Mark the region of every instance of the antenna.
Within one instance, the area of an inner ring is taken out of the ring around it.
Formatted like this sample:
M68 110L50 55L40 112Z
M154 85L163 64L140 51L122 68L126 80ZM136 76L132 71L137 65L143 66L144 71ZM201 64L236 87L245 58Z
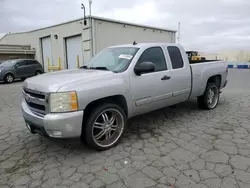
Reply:
M180 42L180 27L181 23L179 21L178 26L178 32L177 41L179 45Z

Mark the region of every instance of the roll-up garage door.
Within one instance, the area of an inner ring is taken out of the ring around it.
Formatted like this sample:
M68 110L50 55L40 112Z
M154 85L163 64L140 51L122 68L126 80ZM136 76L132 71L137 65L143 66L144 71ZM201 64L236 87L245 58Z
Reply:
M43 61L44 71L47 72L48 72L48 60L50 63L50 65L53 65L52 56L51 42L51 38L50 37L46 37L41 39L42 55Z
M66 39L66 49L67 61L67 65L68 69L73 69L79 66L83 65L82 44L82 39L81 35L76 36L67 38Z

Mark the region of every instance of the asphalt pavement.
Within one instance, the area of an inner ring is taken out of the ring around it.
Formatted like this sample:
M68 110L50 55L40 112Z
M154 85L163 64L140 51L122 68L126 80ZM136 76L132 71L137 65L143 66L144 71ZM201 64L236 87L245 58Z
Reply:
M178 105L174 108L166 108L133 118L129 122L129 126L120 144L116 147L107 151L99 152L87 148L78 140L59 140L44 138L36 134L31 134L26 127L20 111L22 81L11 84L0 84L0 188L10 187L27 188L40 187L47 188L52 187L69 188L98 188L102 187L113 188L141 188L145 187L156 188L250 188L250 70L240 70L234 69L229 71L229 82L227 87L223 90L218 107L214 110L206 111L198 109L196 99Z

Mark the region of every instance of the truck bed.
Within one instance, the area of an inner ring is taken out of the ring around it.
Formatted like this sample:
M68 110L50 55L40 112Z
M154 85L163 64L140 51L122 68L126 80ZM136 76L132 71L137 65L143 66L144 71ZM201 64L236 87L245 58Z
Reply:
M224 85L226 76L227 72L225 71L227 67L227 63L224 61L217 61L219 60L213 61L206 61L205 63L204 59L202 62L198 63L191 64L190 66L192 77L192 91L190 97L190 98L194 98L195 97L200 96L204 93L206 85L207 82L210 77L214 75L221 75L221 86Z
M189 60L189 63L192 64L203 63L210 62L221 61L219 60Z

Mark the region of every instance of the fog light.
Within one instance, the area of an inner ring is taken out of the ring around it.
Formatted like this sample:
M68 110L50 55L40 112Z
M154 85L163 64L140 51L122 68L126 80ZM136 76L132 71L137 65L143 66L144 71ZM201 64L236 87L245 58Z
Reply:
M52 137L61 137L62 135L61 131L52 131Z

